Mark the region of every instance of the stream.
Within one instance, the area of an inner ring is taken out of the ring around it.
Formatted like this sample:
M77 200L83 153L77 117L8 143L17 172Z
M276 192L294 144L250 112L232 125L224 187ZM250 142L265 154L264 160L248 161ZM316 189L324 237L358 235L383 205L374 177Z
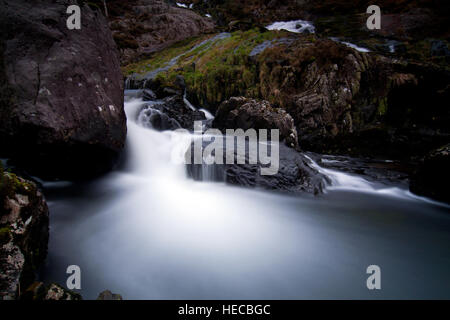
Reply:
M66 284L68 265L78 265L81 269L81 293L85 299L95 299L100 291L107 289L120 294L126 299L389 299L450 298L450 207L414 196L401 187L379 187L359 176L323 168L311 159L311 165L329 177L331 182L324 195L316 196L293 196L230 186L223 183L197 182L187 177L185 166L173 163L173 157L182 157L192 138L176 132L160 132L144 127L138 121L143 102L139 99L130 99L125 105L128 121L128 133L125 158L120 168L104 177L88 183L48 182L44 186L50 210L50 237L48 258L41 274L41 280ZM367 290L368 265L378 265L381 269L381 290Z

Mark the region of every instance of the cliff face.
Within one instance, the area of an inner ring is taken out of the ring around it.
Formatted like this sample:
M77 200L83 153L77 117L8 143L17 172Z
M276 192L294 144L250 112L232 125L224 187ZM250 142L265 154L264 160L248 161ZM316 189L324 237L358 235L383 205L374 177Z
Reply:
M69 15L65 13L68 6L77 1L47 1L31 2L23 0L16 1L2 0L0 4L0 24L2 31L0 40L0 152L2 156L13 158L23 166L39 174L61 177L76 178L98 174L111 168L123 147L126 135L126 120L123 108L123 78L121 74L118 52L106 20L100 12L84 5L81 10L82 30L67 30L66 21Z

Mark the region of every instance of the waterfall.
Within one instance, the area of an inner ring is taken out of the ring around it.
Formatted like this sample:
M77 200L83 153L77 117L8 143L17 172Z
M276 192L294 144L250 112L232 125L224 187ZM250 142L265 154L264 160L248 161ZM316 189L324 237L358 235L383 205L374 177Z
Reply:
M95 299L100 291L108 288L123 295L125 299L291 299L372 298L372 293L365 289L365 273L368 263L380 263L388 270L383 279L388 285L380 292L379 298L404 297L421 298L433 292L437 298L449 298L448 289L440 285L450 281L448 255L441 254L450 250L448 209L415 199L386 196L375 185L358 177L323 168L311 160L310 165L330 177L331 181L327 194L315 198L301 197L228 186L224 183L211 183L206 180L221 180L216 166L198 166L203 182L198 182L188 178L183 160L194 139L200 139L199 135L169 131L159 132L142 124L145 109L158 101L149 102L132 96L126 99L125 107L128 130L124 165L117 171L86 185L43 183L52 217L48 259L42 281L65 283L67 265L76 264L82 268L83 280L82 294L85 299ZM431 275L438 277L440 282L430 282L426 290L412 290L418 269L428 282ZM428 227L417 230L422 224ZM378 247L390 250L373 250Z

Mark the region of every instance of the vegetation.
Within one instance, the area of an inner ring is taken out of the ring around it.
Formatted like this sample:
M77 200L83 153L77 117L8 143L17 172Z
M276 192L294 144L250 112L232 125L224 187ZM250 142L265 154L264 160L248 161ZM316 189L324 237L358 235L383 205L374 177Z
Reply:
M15 173L5 172L3 167L0 162L0 208L3 208L5 201L7 197L12 198L16 193L27 195L33 195L36 187L31 183L25 181L25 180L21 179L14 174Z

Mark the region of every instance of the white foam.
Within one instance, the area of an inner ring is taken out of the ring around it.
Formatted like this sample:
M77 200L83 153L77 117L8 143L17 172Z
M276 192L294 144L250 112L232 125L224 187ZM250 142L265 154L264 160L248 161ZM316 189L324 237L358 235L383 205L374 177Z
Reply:
M269 29L267 30L284 30L295 33L302 33L306 31L310 31L308 32L313 33L315 32L315 28L312 22L307 21L303 20L292 20L294 21L275 22L265 28Z
M343 44L358 51L359 52L367 53L371 51L370 50L366 48L362 47L360 47L352 43L344 41L339 40L338 38L332 37L330 39L336 42L342 43Z

